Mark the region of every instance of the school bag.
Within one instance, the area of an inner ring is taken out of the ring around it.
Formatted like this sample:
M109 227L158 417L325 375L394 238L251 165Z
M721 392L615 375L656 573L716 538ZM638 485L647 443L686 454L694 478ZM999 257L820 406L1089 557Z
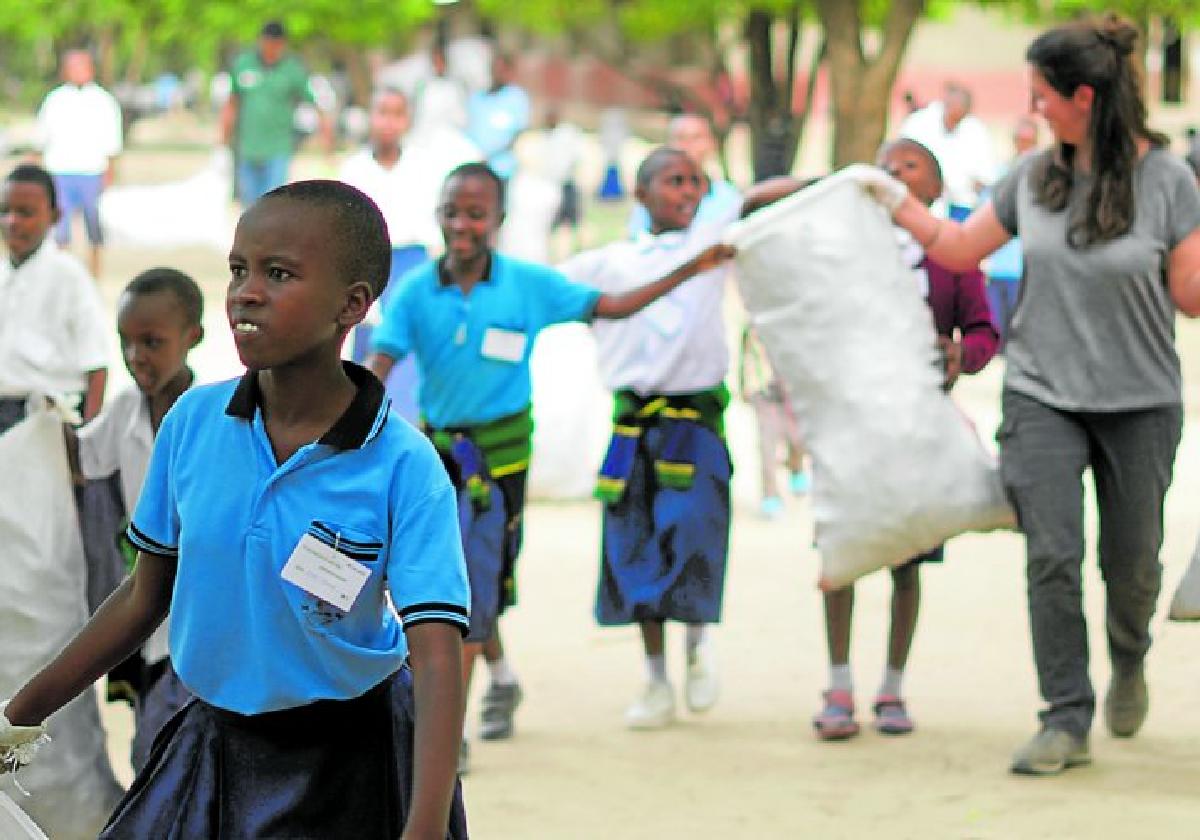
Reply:
M1199 538L1188 568L1180 582L1173 597L1168 614L1168 619L1176 621L1200 621L1200 540Z
M0 436L0 463L4 464L4 482L0 486L0 545L4 545L4 572L0 577L0 698L8 698L72 639L88 618L86 571L62 429L62 416L36 394L29 399L27 418ZM94 691L86 691L46 721L51 741L39 751L34 762L17 773L0 775L0 792L20 800L22 809L54 840L79 840L96 837L123 793L112 772Z
M753 325L787 391L813 460L812 512L823 588L839 588L874 570L903 563L962 532L1014 527L1015 517L1006 499L995 461L982 445L971 423L942 390L943 375L932 316L913 277L904 264L887 213L863 193L851 167L752 214L729 228L725 239L736 248L739 286Z

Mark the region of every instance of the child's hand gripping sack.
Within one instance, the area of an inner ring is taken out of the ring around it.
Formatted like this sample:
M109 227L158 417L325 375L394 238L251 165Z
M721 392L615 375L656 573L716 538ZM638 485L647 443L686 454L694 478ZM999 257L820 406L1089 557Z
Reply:
M0 773L13 772L31 763L38 749L50 740L43 725L33 726L19 726L11 723L6 712L8 701L4 701L0 706Z

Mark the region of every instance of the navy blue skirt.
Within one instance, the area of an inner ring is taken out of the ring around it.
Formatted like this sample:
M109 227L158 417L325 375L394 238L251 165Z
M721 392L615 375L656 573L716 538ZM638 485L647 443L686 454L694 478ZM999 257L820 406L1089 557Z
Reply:
M168 659L145 666L143 670L142 691L135 708L134 733L131 748L131 763L135 772L140 773L147 764L158 734L166 725L193 697L179 678Z
M458 493L460 527L471 593L470 623L466 641L471 642L484 642L492 635L499 615L507 608L515 604L517 598L515 574L516 561L522 544L526 479L527 473L523 471L492 481L490 507L485 511L476 510L468 491L461 488Z
M665 435L661 426L649 426L641 436L623 496L618 502L604 506L602 525L602 562L595 609L596 620L602 625L618 625L649 620L671 620L693 623L713 623L720 620L729 541L731 464L724 440L708 429L698 425L693 435L694 479L689 489L659 487L653 462L664 457Z
M347 701L319 701L300 708L249 716L230 713L193 698L166 724L155 741L150 757L100 836L102 840L277 840L375 840L394 840L401 835L412 792L413 708L411 673L404 669L358 698ZM457 840L468 836L460 788L456 790L446 837Z

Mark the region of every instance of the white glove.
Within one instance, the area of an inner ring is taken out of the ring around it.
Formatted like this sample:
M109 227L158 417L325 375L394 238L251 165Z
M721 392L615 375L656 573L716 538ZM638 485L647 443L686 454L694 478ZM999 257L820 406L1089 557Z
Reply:
M852 177L870 197L886 209L889 214L894 214L909 193L906 185L878 167L861 165L852 168Z
M18 726L11 723L6 714L6 708L9 701L5 701L0 704L0 774L15 771L29 764L39 748L50 740L44 725L32 726Z

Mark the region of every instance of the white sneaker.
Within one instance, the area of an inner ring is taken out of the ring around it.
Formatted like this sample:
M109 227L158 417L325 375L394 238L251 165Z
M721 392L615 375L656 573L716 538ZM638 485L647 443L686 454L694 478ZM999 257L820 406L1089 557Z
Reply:
M666 680L654 680L647 683L638 697L625 711L625 723L630 729L641 730L658 729L666 726L674 720L675 712L675 704L672 686Z
M710 645L706 642L701 644L693 651L689 651L686 671L685 694L686 706L694 713L706 712L714 706L719 696L720 685L714 656Z

